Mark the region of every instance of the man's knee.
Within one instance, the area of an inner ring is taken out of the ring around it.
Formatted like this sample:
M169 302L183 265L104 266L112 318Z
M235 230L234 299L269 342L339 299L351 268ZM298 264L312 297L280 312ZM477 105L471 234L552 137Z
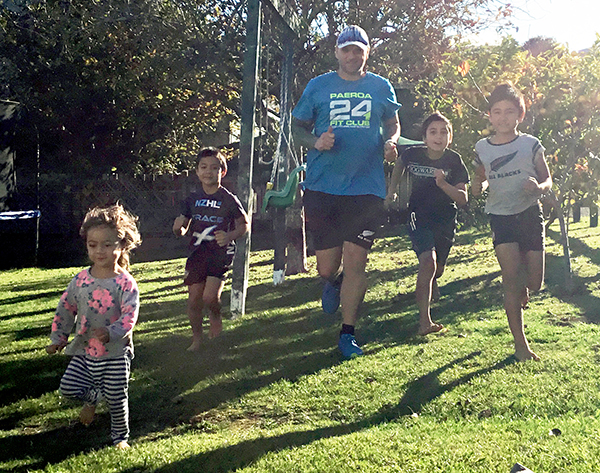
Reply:
M537 292L541 289L542 283L543 282L539 279L536 279L532 281L529 281L527 286L530 292Z
M329 280L333 279L337 274L339 270L339 267L330 266L322 265L317 265L317 270L320 277L324 279Z
M361 274L365 273L369 250L353 243L346 242L344 246L343 256L344 266L344 272L349 272L356 274Z
M317 252L317 270L320 276L325 279L330 280L336 277L340 270L342 255L340 247L329 250L325 250Z
M200 310L203 308L203 304L202 297L193 297L190 295L187 302L188 308L194 310Z

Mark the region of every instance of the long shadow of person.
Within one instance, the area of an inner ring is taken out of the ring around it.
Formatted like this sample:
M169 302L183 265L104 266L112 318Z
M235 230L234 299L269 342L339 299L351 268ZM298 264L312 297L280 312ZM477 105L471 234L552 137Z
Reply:
M477 357L481 352L475 351L444 365L439 368L410 382L403 397L397 405L385 407L371 416L357 422L318 429L287 433L282 435L249 440L190 457L155 470L161 473L184 471L201 471L205 473L221 473L235 471L255 462L268 453L307 445L318 440L346 435L364 430L414 412L418 412L427 404L438 397L475 378L506 367L516 361L512 355L492 365L469 373L446 383L440 383L439 376L445 371L456 365ZM122 473L132 473L138 470L134 468Z

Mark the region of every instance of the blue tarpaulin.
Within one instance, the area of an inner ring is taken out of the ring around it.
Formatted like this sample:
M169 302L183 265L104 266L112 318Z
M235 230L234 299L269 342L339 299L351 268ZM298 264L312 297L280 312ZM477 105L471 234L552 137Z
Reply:
M12 211L0 212L0 269L16 268L33 266L37 266L37 258L39 231L39 222L41 214L40 210L30 210L26 211Z
M0 220L18 220L23 219L38 218L41 216L41 212L38 210L31 210L27 211L12 211L0 212Z

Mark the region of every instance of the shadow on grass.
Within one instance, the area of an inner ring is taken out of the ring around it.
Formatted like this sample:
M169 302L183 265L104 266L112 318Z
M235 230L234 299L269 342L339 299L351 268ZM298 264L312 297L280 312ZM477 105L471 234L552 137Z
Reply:
M89 427L85 427L77 421L54 429L39 431L22 435L0 438L0 461L4 462L16 459L25 459L29 460L26 465L21 466L10 469L11 473L24 473L45 468L49 464L58 463L73 455L89 453L110 443L110 423L108 415L98 415Z
M41 299L50 299L58 301L64 290L65 289L58 289L56 290L48 291L40 293L36 293L8 298L0 301L0 306L5 305L9 305L21 303L31 301L38 301Z
M306 302L306 295L321 289L318 281L308 279L275 287L269 284L251 286L248 298L255 316L246 318L240 323L225 323L225 329L218 339L207 341L196 354L185 351L190 342L184 305L179 300L168 308L163 303L159 309L171 314L180 312L177 322L185 327L182 334L159 337L147 340L137 348L134 362L153 369L149 375L153 385L143 379L138 390L131 389L132 423L139 419L139 424L134 430L139 435L180 423L229 401L283 379L291 380L337 364L340 360L336 348L339 316L324 316L320 309L291 309L286 313L261 316L262 310L273 310L273 301L285 300L291 308ZM148 414L143 406L153 405L152 427L148 428ZM153 314L147 314L148 319L157 319Z
M187 353L190 333L185 312L185 298L159 302L162 296L172 296L172 291L180 286L174 278L158 278L170 286L150 291L151 302L142 305L130 393L130 416L133 439L189 421L192 417L282 380L294 380L333 366L341 361L336 348L340 319L339 313L332 316L324 315L319 306L307 308L305 303L318 300L322 287L319 278L295 279L275 287L269 282L250 286L248 294L248 312L254 314L240 322L226 322L224 331L219 338L204 345L198 353ZM323 437L331 437L361 430L415 411L445 392L487 371L483 370L443 385L439 384L438 375L449 367L479 353L475 352L412 382L398 406L387 407L369 418L353 424L246 442L188 459L162 471L178 471L178 466L193 471L230 471L255 461L267 452L306 444ZM109 421L107 413L100 413L94 423L87 429L72 425L29 427L23 429L22 421L33 414L17 413L1 419L3 430L22 428L24 433L0 439L0 461L33 458L34 462L14 471L21 472L59 462L70 456L105 446L109 443ZM68 361L65 357L45 357L7 362L0 367L0 374L19 380L7 390L0 390L3 401L9 403L55 391ZM415 342L416 320L414 327L383 316L399 312L399 302L371 301L365 308L374 318L361 320L360 333L367 341L376 340L395 344ZM494 294L485 297L477 292L498 275L492 274L450 282L441 291L452 296L441 302L440 311L446 314L443 323L451 323L456 320L455 310L465 317L496 300ZM403 277L416 269L416 265L405 265L397 270L379 273L369 277L388 279ZM62 288L47 295L60 296ZM505 365L488 367L487 372ZM143 326L145 321L156 325ZM282 303L291 309L281 309ZM146 285L142 275L139 282Z
M5 320L12 320L16 318L22 318L41 315L48 314L49 320L51 320L54 314L55 308L51 309L43 309L34 311L24 312L18 312L18 314L9 314L0 316L0 321Z
M0 377L3 381L0 390L0 406L4 407L21 399L35 398L57 389L60 379L69 361L65 356L51 356L46 355L31 359L20 359L7 361L0 364ZM24 417L19 411L10 421L6 417L0 418L0 425L3 430L13 429L17 421Z
M130 385L130 415L132 439L189 421L194 416L280 380L293 380L332 366L341 361L336 348L339 316L325 317L319 309L294 309L306 301L308 294L320 293L320 281L307 279L274 288L271 284L253 285L248 292L254 316L243 319L242 323L226 322L224 331L218 339L206 343L197 354L186 352L190 334L187 322L184 299L142 305L133 364L133 379ZM30 458L36 461L13 471L22 472L62 461L70 456L109 445L110 422L107 413L101 411L92 425L86 430L68 425L32 425L28 419L38 413L19 410L0 419L2 430L20 429L21 434L0 439L0 462ZM9 404L27 398L36 398L57 389L68 360L65 356L49 357L44 356L37 359L10 360L0 366L3 379L14 379L14 383L4 387L0 392L4 403ZM260 311L271 310L283 299L292 310L263 317ZM159 325L150 330L144 330L144 320Z
M554 296L561 300L577 306L584 312L583 315L585 321L595 324L600 324L600 299L596 296L588 289L590 285L598 281L598 275L591 277L580 277L574 274L573 281L575 290L571 293L565 291L565 265L564 256L547 255L546 262L547 269L546 274L549 289ZM586 256L594 265L600 265L600 250L590 247L582 241L576 238L569 237L569 244L572 257L581 256ZM559 243L561 237L560 232L549 230L548 235Z
M594 264L600 266L600 250L589 246L584 242L580 239L569 236L569 244L572 256L577 256L584 255L590 259ZM557 243L561 242L561 233L553 230L548 230L548 236L552 237Z
M168 465L154 471L163 473L176 472L190 472L201 471L205 473L229 472L241 469L255 462L268 453L305 446L322 439L338 437L358 432L386 422L393 421L400 417L410 415L414 412L419 412L423 406L447 392L476 378L496 370L502 369L514 362L514 357L509 357L493 365L467 374L444 384L439 381L440 374L456 365L478 356L480 352L476 351L443 366L409 383L406 393L397 405L385 407L371 416L358 422L307 431L288 433L279 436L262 438L238 443L194 456ZM123 473L134 473L138 468L130 468Z
M503 307L503 292L500 284L493 284L494 280L500 277L500 270L476 276L455 280L439 286L443 297L432 305L432 315L435 320L446 325L454 324L474 316L492 306ZM387 301L378 300L363 303L362 312L371 316L362 318L359 324L360 334L368 340L377 340L384 343L413 343L418 330L418 312L414 292L398 294ZM378 275L379 279L391 278L400 273L409 273L412 268L403 269L387 272L383 272ZM401 315L391 318L383 315L406 313L410 307L409 315Z

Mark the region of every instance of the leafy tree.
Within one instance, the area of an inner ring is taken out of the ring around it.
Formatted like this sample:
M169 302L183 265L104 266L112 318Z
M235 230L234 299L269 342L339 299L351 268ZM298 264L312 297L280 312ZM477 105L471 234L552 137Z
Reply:
M0 7L0 98L21 102L38 131L32 133L31 142L40 137L42 164L46 170L100 174L115 168L120 172L153 173L187 168L204 134L239 115L246 4L243 0L113 0L109 2L74 0L5 0ZM377 0L341 2L297 0L297 6L305 32L301 52L296 56L298 94L310 78L336 66L332 51L335 37L345 23L360 23L371 35L374 47L370 67L397 82L412 80L434 72L440 59L451 45L451 37L467 29L472 30L485 26L487 20L511 14L504 1L494 0ZM283 38L271 25L265 33L264 49L272 45L273 62L262 66L270 71L265 98L279 95L277 46ZM277 102L269 98L262 104Z
M572 289L568 239L568 217L573 203L586 204L594 208L598 204L600 177L600 92L600 39L588 52L573 54L560 45L546 41L533 41L521 48L513 39L507 38L498 46L476 46L469 44L461 44L447 54L441 64L438 74L419 82L418 90L431 109L439 109L451 119L455 128L455 148L465 157L472 156L474 144L477 140L490 134L491 130L486 116L487 108L485 98L497 84L510 81L524 93L528 111L520 130L538 137L546 149L546 155L554 182L553 194L547 201L561 224L567 276L566 289ZM481 199L471 203L471 223L483 222Z
M49 0L0 10L0 26L4 33L0 41L0 76L4 85L1 97L21 102L39 128L44 163L48 170L101 173L112 169L136 173L168 171L188 166L188 159L197 150L201 134L215 129L224 116L233 113L238 106L242 23L236 2L211 0L184 2L165 0L115 1Z
M336 63L332 53L337 35L346 24L359 24L367 31L373 44L369 68L397 83L414 81L436 72L440 61L456 39L464 32L475 33L494 22L501 28L510 25L511 6L508 2L496 0L404 0L396 1L375 0L340 2L299 0L302 23L306 28L306 40L303 50L297 55L299 76L298 81L302 89L308 80L316 75L336 68Z
M470 156L477 139L489 135L491 131L486 115L487 109L485 98L497 84L509 81L524 93L528 111L520 130L538 136L546 148L546 153L555 183L555 191L564 209L573 203L573 199L597 203L600 172L598 153L600 142L600 47L599 41L586 53L570 53L560 44L534 55L509 37L498 46L476 46L463 43L447 54L441 64L438 74L419 82L418 90L431 109L439 109L452 119L455 129L455 147L465 156Z

